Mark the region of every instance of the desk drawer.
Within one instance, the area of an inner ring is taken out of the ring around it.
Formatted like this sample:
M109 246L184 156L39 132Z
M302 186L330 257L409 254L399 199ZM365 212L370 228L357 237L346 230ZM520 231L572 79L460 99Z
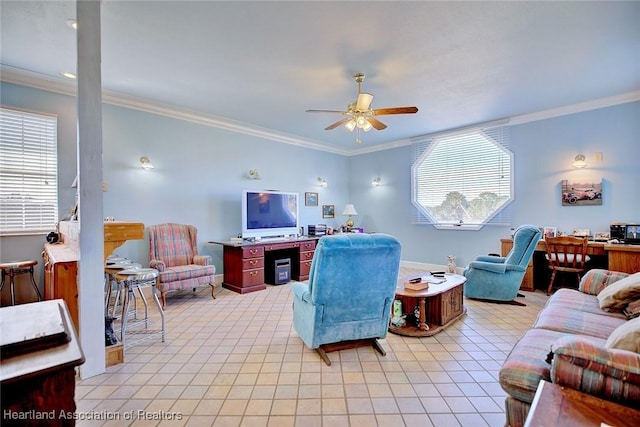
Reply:
M242 248L242 258L248 258L263 257L264 255L264 246L259 246L255 247L248 247Z
M301 252L306 251L312 251L314 250L316 245L316 241L314 240L310 241L306 241L300 244L300 250Z
M248 259L243 259L242 262L242 270L250 270L254 269L263 268L264 266L264 258L250 258Z
M314 255L314 251L310 251L312 252L300 252L300 262L306 261L310 261L312 260Z
M264 269L256 269L254 270L243 271L242 276L243 277L242 284L244 286L256 285L264 283Z
M300 264L300 276L307 276L311 273L310 272L312 261L308 260L310 261L301 261ZM307 280L305 279L299 279L302 280Z

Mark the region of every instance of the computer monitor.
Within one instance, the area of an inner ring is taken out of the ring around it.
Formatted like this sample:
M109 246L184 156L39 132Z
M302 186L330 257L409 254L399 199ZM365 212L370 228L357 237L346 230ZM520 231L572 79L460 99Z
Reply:
M640 245L640 224L627 224L625 228L625 235L624 239L625 243L630 244L635 244Z

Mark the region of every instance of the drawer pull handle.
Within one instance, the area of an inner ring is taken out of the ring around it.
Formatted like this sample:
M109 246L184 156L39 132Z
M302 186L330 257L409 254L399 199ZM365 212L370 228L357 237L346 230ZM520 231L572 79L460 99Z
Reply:
M254 255L258 253L258 250L256 249L251 249L250 252L253 256Z
M254 266L258 264L258 261L256 260L251 260L250 263L250 265Z
M252 271L251 273L250 271L250 275L255 277L257 274L257 272L256 271Z

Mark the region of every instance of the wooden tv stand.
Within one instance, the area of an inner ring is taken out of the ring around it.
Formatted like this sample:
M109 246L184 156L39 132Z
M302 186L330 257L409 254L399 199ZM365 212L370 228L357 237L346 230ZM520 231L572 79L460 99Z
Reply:
M239 243L227 241L213 241L208 243L223 245L223 266L224 272L223 287L235 292L242 294L266 289L266 283L273 283L274 278L269 276L276 260L290 258L291 274L291 279L301 281L308 279L317 239L316 237L302 237L295 239L287 239L272 241L264 241L249 243Z

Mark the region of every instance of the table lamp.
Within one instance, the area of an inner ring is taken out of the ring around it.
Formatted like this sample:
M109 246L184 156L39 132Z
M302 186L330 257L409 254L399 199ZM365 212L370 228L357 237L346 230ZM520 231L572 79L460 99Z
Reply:
M348 215L348 218L346 222L347 230L347 231L351 231L354 225L354 220L353 222L352 216L357 215L359 215L358 214L353 204L347 204L343 212L342 211L342 215Z

